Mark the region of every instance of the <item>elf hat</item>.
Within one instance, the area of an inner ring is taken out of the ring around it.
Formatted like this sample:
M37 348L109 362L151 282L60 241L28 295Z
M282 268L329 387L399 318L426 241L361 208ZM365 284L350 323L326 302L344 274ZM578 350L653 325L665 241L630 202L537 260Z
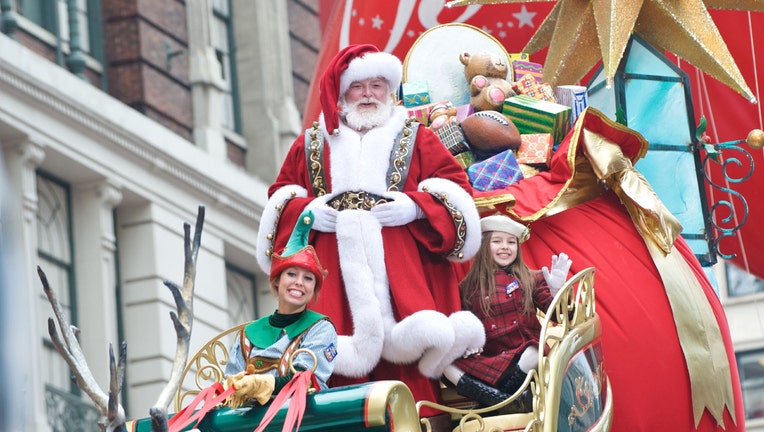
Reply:
M314 273L316 280L315 292L318 292L327 273L322 267L319 261L314 248L308 244L308 236L314 220L313 211L307 210L300 215L286 246L281 254L272 254L272 261L270 273L270 280L273 282L287 267L299 267Z
M319 89L319 99L327 129L333 136L339 134L339 115L338 104L339 100L353 82L373 78L381 77L387 81L392 92L397 91L402 79L402 65L400 60L391 54L379 51L377 47L369 44L347 46L338 52L328 65L321 78Z
M529 238L530 234L528 227L525 226L504 215L491 215L493 216L488 216L481 219L481 232L496 231L507 233L516 236L521 243L525 241Z

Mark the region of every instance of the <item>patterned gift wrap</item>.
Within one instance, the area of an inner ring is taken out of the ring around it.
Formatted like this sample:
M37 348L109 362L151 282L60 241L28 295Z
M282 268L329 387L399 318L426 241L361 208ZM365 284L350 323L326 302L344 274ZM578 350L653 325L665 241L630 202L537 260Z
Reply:
M560 143L570 129L571 125L569 120L571 111L570 107L555 103L541 100L525 95L518 95L505 99L502 112L515 124L521 134L551 133L555 144Z
M527 74L531 74L536 80L540 85L543 81L543 65L533 62L522 60L517 60L512 62L513 77L522 77Z
M411 107L407 107L408 116L416 119L420 123L424 126L429 126L429 115L432 107L436 104L432 103L429 104Z
M529 61L529 53L509 53L508 58L510 66L510 75L507 79L511 81L515 80L518 76L514 74L513 65L513 61Z
M461 167L466 170L475 163L475 156L470 150L454 155L454 157Z
M568 106L572 109L570 118L571 126L580 114L588 105L588 96L587 87L583 86L569 85L557 86L557 103Z
M412 107L429 104L431 104L428 83L425 81L415 81L411 82L402 83L402 96L405 107Z
M541 134L521 134L521 143L517 151L516 159L519 164L538 165L548 166L552 156L552 149L554 144L551 133L543 133Z
M513 83L513 90L518 94L524 94L535 98L552 102L558 102L552 88L548 83L538 83L531 74L526 74Z
M488 191L500 189L515 183L523 179L523 175L512 150L507 150L485 160L472 164L467 170L468 177L474 189L481 191Z
M445 146L453 156L468 150L470 150L461 127L456 119L454 118L445 123L435 131Z

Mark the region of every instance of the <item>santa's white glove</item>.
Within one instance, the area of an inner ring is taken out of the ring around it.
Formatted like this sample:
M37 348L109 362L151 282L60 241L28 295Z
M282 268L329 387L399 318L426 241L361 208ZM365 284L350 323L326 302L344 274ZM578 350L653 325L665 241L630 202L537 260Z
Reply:
M552 259L551 270L545 266L541 269L550 291L553 296L558 292L567 279L567 275L572 263L566 253L561 253L558 255L553 255Z
M401 192L386 192L383 196L393 201L374 206L370 211L377 219L382 226L386 227L403 226L415 220L415 219L424 217L424 214L420 207L407 195Z
M335 232L337 219L339 211L325 204L332 198L332 195L324 195L316 198L307 205L305 209L313 211L314 219L312 229L323 232Z

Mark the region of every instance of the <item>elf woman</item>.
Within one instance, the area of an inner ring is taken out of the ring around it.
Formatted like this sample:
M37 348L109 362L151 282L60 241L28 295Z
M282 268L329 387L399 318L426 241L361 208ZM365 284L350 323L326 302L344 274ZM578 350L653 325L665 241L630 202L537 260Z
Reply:
M303 371L315 368L313 375L313 384L318 390L328 388L326 383L333 371L336 354L337 334L331 321L325 316L307 309L308 305L318 293L326 275L312 246L308 245L308 235L314 220L312 211L303 211L285 248L281 255L273 254L270 274L271 290L278 300L278 309L271 315L259 319L246 325L238 334L237 342L231 347L226 371L228 387L234 386L236 391L227 401L228 406L235 408L254 398L261 405L266 403L292 380L294 374L289 366L289 358L296 350L305 349L315 354L315 365L312 356L301 352L291 361L295 370Z

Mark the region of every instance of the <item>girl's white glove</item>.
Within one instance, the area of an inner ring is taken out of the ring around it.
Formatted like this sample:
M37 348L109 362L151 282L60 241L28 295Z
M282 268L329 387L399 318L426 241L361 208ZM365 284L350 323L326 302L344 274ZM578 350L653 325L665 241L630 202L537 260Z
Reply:
M552 259L551 270L546 266L541 269L550 291L553 296L557 293L566 281L567 279L568 272L572 264L572 260L565 253L561 253L558 255L553 255Z

